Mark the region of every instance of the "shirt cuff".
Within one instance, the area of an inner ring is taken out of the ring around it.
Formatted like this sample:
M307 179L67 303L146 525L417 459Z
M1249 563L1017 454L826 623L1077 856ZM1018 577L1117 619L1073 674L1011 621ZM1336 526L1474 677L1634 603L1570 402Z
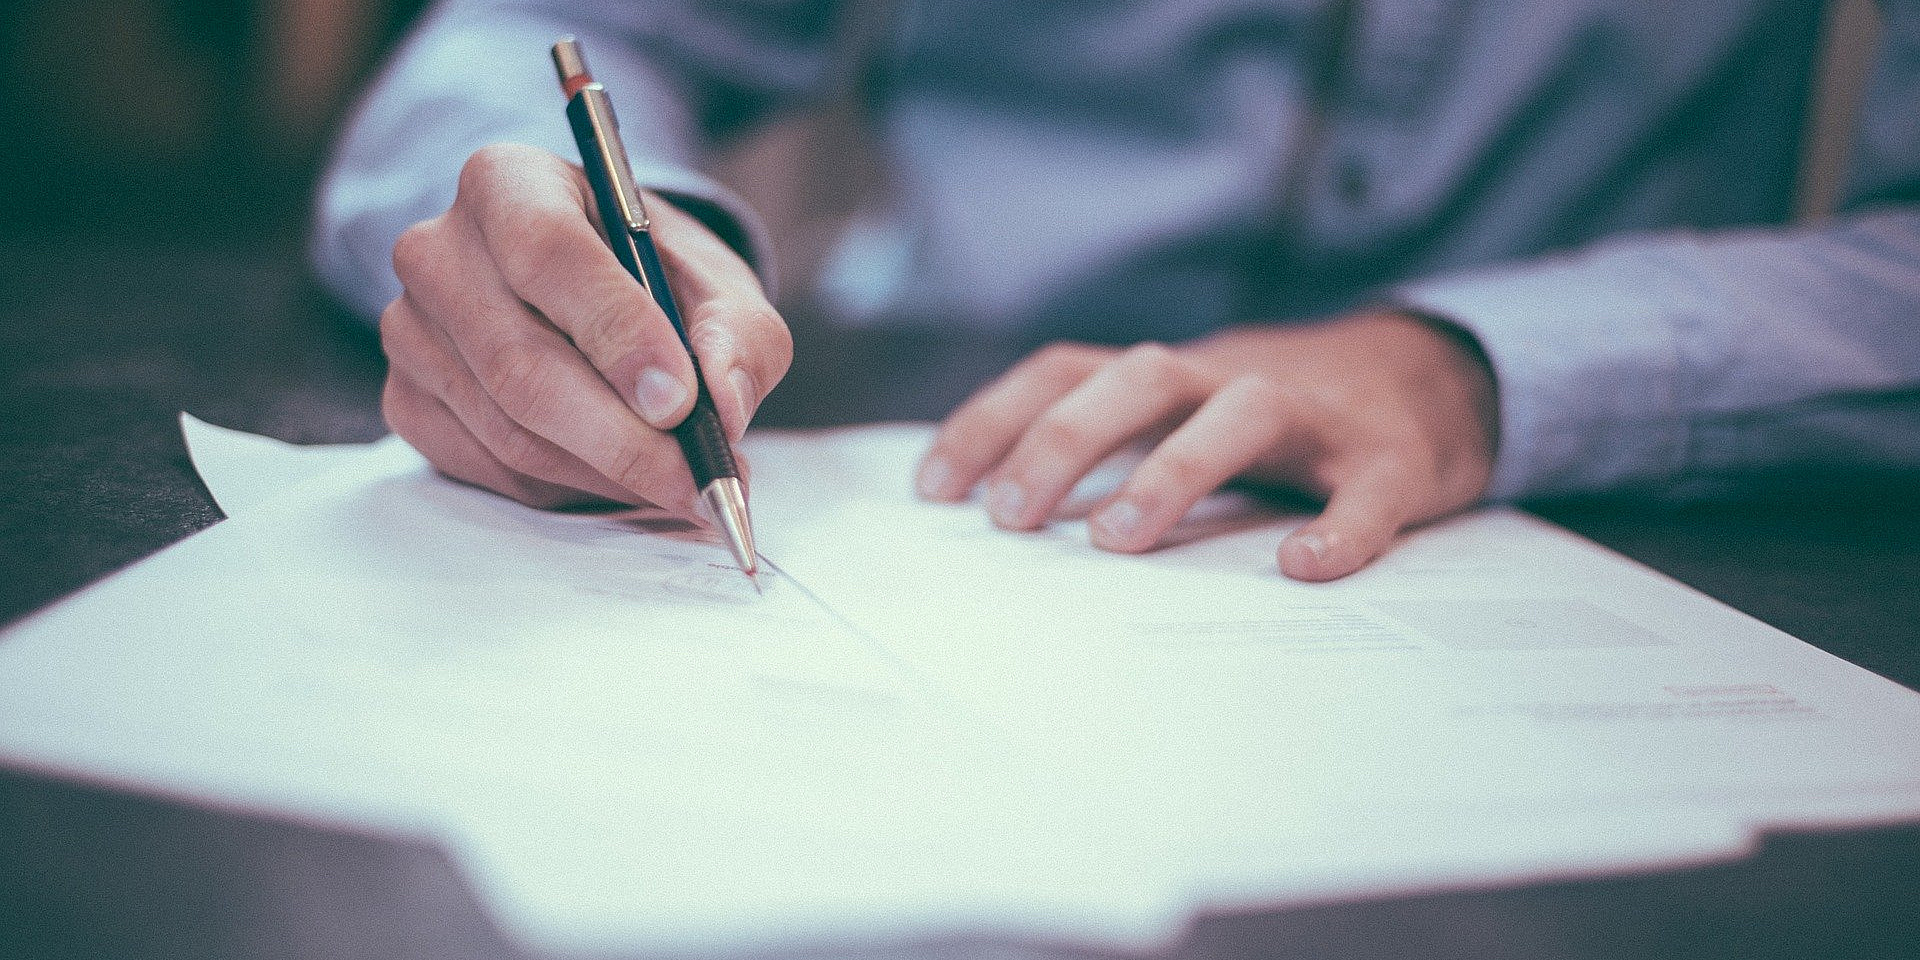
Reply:
M1553 259L1521 267L1457 275L1408 284L1393 292L1395 301L1453 322L1478 339L1494 374L1499 404L1500 440L1487 498L1498 501L1638 487L1668 480L1681 470L1688 441L1682 378L1682 309L1675 309L1674 278L1655 255L1622 254Z

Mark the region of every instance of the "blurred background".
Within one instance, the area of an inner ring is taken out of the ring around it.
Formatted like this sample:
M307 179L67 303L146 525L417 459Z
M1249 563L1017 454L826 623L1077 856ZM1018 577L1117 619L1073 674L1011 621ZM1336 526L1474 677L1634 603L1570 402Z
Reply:
M6 130L0 164L0 240L48 244L99 237L118 243L298 244L307 198L326 139L356 86L423 5L420 0L11 0L0 5L0 130Z
M359 87L429 0L3 0L0 5L0 185L0 243L51 244L97 238L132 246L184 243L275 248L296 256L312 187L326 144ZM751 196L776 230L789 292L803 292L818 252L793 245L792 238L830 236L820 222L842 212L851 199L793 173L818 168L822 145L849 142L843 118L830 109L768 132L726 160L718 175ZM1818 120L1809 140L1800 208L1808 217L1830 208L1874 24L1872 0L1842 0L1832 5L1828 50L1834 53L1820 85Z
M312 191L331 137L381 60L431 0L0 0L0 246L19 250L110 243L119 249L190 248L233 255L269 255L298 270ZM800 171L817 168L794 158L815 153L822 144L846 143L851 115L835 106L764 132L721 159L720 179L741 185L783 238L821 236L812 220L838 216L851 204L844 187L802 183ZM780 251L789 276L809 276L817 253L808 247Z

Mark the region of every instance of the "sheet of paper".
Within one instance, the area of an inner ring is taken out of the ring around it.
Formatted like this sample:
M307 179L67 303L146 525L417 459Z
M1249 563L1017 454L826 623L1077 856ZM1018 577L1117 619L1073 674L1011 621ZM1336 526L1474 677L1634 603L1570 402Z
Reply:
M184 412L179 417L184 441L197 472L223 513L230 517L276 498L296 486L322 474L357 456L379 456L406 445L398 436L391 435L373 444L300 445L210 424Z
M771 568L756 593L710 539L659 516L542 514L434 477L405 446L299 451L189 426L210 489L234 517L0 637L0 758L184 797L441 838L506 927L540 951L572 955L833 949L956 936L1143 946L1174 935L1189 912L1632 868L1739 854L1760 826L1916 816L1920 801L1920 698L1541 522L1495 510L1423 530L1372 570L1336 585L1306 586L1277 577L1272 551L1288 522L1228 496L1209 502L1178 546L1139 558L1093 552L1076 521L1027 537L991 530L977 509L916 503L906 481L928 431L915 425L753 438L756 525Z
M1090 552L1081 523L1061 523L1034 537L993 531L976 507L920 505L901 487L843 481L852 494L831 506L769 503L786 568L994 727L1097 786L1087 792L1122 798L1139 831L1176 847L1209 849L1216 868L1237 853L1252 861L1226 882L1253 902L1288 891L1252 882L1258 863L1284 862L1302 820L1321 816L1336 834L1355 824L1476 816L1490 824L1516 816L1584 823L1601 810L1726 820L1748 831L1771 825L1913 816L1920 811L1920 696L1826 654L1572 535L1514 512L1488 511L1423 530L1366 573L1329 585L1292 584L1275 576L1273 555L1285 518L1260 519L1223 497L1197 525L1218 534L1140 558ZM770 475L812 470L834 477L900 475L876 465L911 462L923 439L872 432L828 454L801 440L761 448L756 468ZM1350 855L1378 847L1361 827Z

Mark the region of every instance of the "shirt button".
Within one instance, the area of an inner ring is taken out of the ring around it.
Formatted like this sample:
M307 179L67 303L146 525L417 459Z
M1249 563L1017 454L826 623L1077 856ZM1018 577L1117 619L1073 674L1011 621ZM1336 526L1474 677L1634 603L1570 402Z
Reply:
M1335 186L1338 197L1348 206L1358 206L1368 199L1371 187L1370 176L1367 165L1362 159L1348 155L1337 163L1335 174Z

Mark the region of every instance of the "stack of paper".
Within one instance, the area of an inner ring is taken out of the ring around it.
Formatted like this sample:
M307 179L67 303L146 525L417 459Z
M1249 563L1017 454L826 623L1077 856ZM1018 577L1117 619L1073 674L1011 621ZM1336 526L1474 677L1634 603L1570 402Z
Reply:
M297 452L204 428L193 433L196 462L233 518L79 595L0 638L0 759L188 798L440 838L506 926L535 948L561 954L746 953L974 936L1145 947L1175 935L1192 912L1630 868L1739 854L1758 828L1920 816L1920 695L1825 654L1556 528L1508 511L1483 512L1420 531L1369 571L1333 585L1297 585L1275 572L1272 552L1289 521L1220 496L1187 528L1185 544L1136 558L1093 551L1075 521L1029 536L994 531L976 508L917 503L905 480L929 431L902 426L751 438L756 524L769 565L756 592L713 540L667 517L543 514L438 478L403 444Z

